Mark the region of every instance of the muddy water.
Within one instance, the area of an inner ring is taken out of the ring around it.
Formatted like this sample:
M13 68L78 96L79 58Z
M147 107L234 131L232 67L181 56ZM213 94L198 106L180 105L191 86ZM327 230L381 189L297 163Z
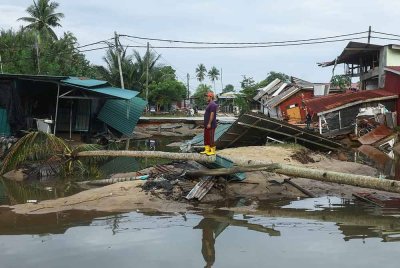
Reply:
M137 212L109 215L75 211L66 213L34 216L17 216L8 211L0 211L0 257L1 267L186 267L359 267L398 267L398 255L400 248L396 235L400 233L400 220L394 215L399 215L400 211L396 209L384 210L336 198L324 197L323 198L259 204L259 212L250 214L235 213L225 210L217 210L206 212L155 215ZM239 200L232 203L237 208L251 203L245 200Z
M39 179L31 179L22 183L12 181L5 179L0 176L0 205L11 205L28 202L26 200L35 200L40 201L68 196L75 194L82 190L73 182L89 178L77 178L73 177L67 178L50 178L38 180ZM112 174L137 171L153 165L167 163L171 160L163 159L155 159L123 157L117 157L98 164L98 168L100 176L97 179L105 178ZM166 146L171 143L182 141L182 139L188 139L188 137L174 137L156 136L149 139L131 141L130 150L150 150L149 145L150 139L155 141L155 150L174 152L180 151L178 147L172 147Z

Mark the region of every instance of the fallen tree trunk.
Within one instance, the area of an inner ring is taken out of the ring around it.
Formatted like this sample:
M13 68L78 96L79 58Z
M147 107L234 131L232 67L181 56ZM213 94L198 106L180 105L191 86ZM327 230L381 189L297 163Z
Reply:
M208 156L196 153L179 153L156 151L129 151L107 150L100 150L98 151L86 151L78 152L71 156L76 158L83 157L96 157L100 156L117 157L131 157L154 158L162 158L174 160L191 160L206 163L211 163L215 162L216 156Z
M128 177L114 178L106 179L94 180L78 182L78 184L82 185L87 184L85 185L98 186L104 186L120 182L130 181L137 180L145 180L150 176L146 175L142 175L144 176L136 176Z
M279 174L295 177L306 178L326 182L330 182L355 186L385 191L389 192L400 193L400 181L385 179L381 179L369 176L337 172L310 168L285 164L275 163L262 164L262 162L257 162L257 165L243 166L238 166L230 168L225 168L210 170L201 170L187 171L186 174L192 176L196 176L213 175L213 176L234 174L239 172L262 171L268 171ZM249 164L249 162L235 161L241 164Z
M330 182L355 186L385 191L389 192L400 193L400 182L392 180L375 178L375 177L352 174L315 169L307 167L295 166L286 164L274 163L267 163L260 161L239 160L241 159L233 161L237 164L242 165L242 167L235 167L228 169L215 169L213 174L204 172L200 174L198 170L194 171L190 171L192 175L197 174L196 176L213 175L211 176L232 174L240 172L245 172L263 170L294 177L306 178L326 182ZM90 157L101 156L120 157L118 156L133 157L163 158L175 160L190 160L211 163L215 162L215 156L207 156L195 153L176 153L156 151L84 151L76 153L73 157ZM251 164L258 164L253 167L253 171Z
M229 168L209 169L189 170L184 174L190 177L212 176L228 175L237 173L242 172L263 171L269 171L274 172L275 169L279 169L281 167L279 164L273 163L271 164L262 165L242 166L236 166Z

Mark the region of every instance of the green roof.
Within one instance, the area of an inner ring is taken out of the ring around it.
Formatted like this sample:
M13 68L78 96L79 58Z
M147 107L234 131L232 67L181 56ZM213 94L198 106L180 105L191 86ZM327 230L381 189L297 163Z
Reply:
M70 77L70 78L60 81L64 83L65 83L82 87L96 87L105 85L109 85L107 81L91 79L87 79L75 77Z
M219 123L215 131L214 140L217 141L222 135L224 133L229 129L232 124L233 123ZM191 144L192 145L196 145L200 146L204 145L204 133L197 135L191 140L187 142Z
M99 88L83 88L81 89L85 90L101 94L119 98L127 100L129 100L135 97L139 94L139 92L131 90L122 89L113 87L103 87Z
M128 136L131 136L135 127L147 104L146 100L136 97L129 100L107 100L106 102L100 111L98 118L105 123L119 132Z
M10 128L8 120L7 111L4 109L0 108L0 136L9 136L11 131L10 132Z

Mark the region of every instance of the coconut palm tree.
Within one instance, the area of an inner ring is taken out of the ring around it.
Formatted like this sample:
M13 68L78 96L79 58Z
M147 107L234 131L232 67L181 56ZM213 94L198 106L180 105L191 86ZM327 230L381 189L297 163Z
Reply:
M205 78L205 76L207 72L206 68L203 63L199 64L195 71L196 71L196 75L199 82L202 82Z
M214 90L216 93L215 82L215 81L219 79L220 72L219 71L214 65L208 72L208 75L209 79L213 82L214 86Z
M50 0L38 0L37 2L33 0L33 4L29 6L26 11L31 17L22 17L17 20L24 21L30 23L24 28L37 30L40 33L47 34L56 40L58 39L55 33L52 28L55 27L61 27L61 24L59 23L60 19L64 17L64 13L56 13L55 11L58 7L60 3L54 2L50 2Z

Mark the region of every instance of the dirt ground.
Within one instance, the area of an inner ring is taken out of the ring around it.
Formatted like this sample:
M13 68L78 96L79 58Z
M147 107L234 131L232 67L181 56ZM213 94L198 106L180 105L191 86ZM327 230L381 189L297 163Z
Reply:
M200 203L186 200L176 201L165 198L161 192L145 192L141 187L144 181L134 181L122 182L81 192L73 196L40 202L36 204L21 204L10 207L14 212L24 214L40 214L71 210L93 210L107 212L148 211L175 212L183 212L212 206L220 200L244 197L250 200L291 199L307 197L307 195L283 180L289 177L272 173L258 171L246 173L247 179L242 182L227 182L221 179L222 183L223 187L214 187L204 198ZM364 175L374 176L376 172L374 168L356 163L337 160L328 155L318 154L296 147L284 146L254 146L221 150L217 153L238 162L274 162L342 172ZM350 186L322 182L301 178L291 178L298 186L311 192L313 196L322 196L329 195L347 198L351 198L352 192L383 192ZM387 196L400 197L400 195L385 193Z

